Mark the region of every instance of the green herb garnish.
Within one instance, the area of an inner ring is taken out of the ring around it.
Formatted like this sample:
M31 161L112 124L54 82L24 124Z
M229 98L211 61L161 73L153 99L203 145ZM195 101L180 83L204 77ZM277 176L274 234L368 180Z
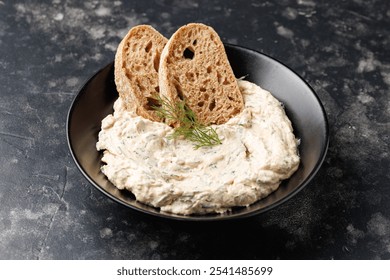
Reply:
M206 146L214 146L222 143L215 129L209 126L204 125L198 122L195 114L186 104L184 100L173 103L167 97L155 96L159 106L152 105L152 108L156 111L159 116L169 122L175 123L177 125L174 129L173 133L168 136L171 139L175 139L181 137L183 137L195 143L194 149Z

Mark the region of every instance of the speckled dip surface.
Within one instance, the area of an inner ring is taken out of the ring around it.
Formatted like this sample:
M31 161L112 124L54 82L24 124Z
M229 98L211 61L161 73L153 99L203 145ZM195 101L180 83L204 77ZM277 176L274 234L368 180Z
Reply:
M390 259L390 187L389 172L390 58L388 54L390 35L390 7L388 1L328 1L319 3L309 0L287 1L206 1L142 1L34 1L0 1L0 259L263 259ZM265 214L240 221L218 224L189 224L153 219L135 213L113 202L92 187L80 173L71 158L66 141L65 125L68 109L78 90L90 75L113 60L117 45L130 27L139 24L151 24L168 38L178 27L189 22L201 22L213 26L224 42L236 44L261 51L283 62L309 82L319 96L328 114L331 140L327 157L318 175L309 186L285 204Z

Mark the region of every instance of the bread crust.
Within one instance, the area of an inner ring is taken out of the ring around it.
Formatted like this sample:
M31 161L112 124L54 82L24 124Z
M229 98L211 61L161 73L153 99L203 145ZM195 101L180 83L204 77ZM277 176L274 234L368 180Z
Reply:
M206 125L213 124L221 124L226 122L232 117L242 111L244 104L242 95L240 91L234 74L227 57L223 44L218 35L211 27L198 23L192 23L181 27L174 33L165 46L161 55L159 73L160 94L169 98L173 103L184 99L186 103L196 115L199 122Z
M120 97L123 99L126 109L133 111L138 115L153 121L162 121L152 106L157 104L155 98L159 93L159 80L158 75L161 52L168 40L151 26L147 25L139 25L130 29L119 45L115 56L114 69L115 83Z

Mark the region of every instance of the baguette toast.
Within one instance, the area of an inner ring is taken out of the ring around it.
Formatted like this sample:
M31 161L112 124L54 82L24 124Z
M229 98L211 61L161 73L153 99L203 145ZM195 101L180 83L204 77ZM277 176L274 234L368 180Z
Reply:
M161 56L159 74L160 95L164 96L173 102L184 100L186 104L195 114L199 123L206 125L213 124L221 124L226 122L233 116L241 112L244 106L243 98L226 54L223 44L214 29L203 24L196 23L192 23L179 28L168 41L163 50Z
M139 25L130 29L119 45L115 57L115 69L114 73L117 90L124 103L127 110L133 111L138 115L153 121L163 121L152 107L158 105L155 96L159 94L159 83L158 76L160 57L162 51L168 40L152 27L148 25Z

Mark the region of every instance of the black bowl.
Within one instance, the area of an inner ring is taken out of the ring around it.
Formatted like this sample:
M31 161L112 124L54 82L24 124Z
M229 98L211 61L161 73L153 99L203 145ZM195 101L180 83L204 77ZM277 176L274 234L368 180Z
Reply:
M227 213L222 214L182 216L161 212L157 209L143 204L136 201L130 192L118 190L100 171L102 153L97 151L95 147L103 118L113 112L113 104L118 95L114 81L114 66L112 62L92 76L81 89L72 104L68 114L67 125L67 135L70 151L78 167L84 176L99 190L112 199L128 207L151 215L178 220L204 221L213 220L224 220L249 216L265 212L286 201L307 185L319 169L325 157L329 140L327 118L323 107L313 89L301 78L289 68L272 58L256 51L233 45L225 45L228 57L236 77L246 76L246 80L256 83L273 94L280 101L284 103L286 112L293 125L295 136L301 140L299 150L301 161L299 168L288 180L283 181L279 189L268 196L248 207L238 207Z

